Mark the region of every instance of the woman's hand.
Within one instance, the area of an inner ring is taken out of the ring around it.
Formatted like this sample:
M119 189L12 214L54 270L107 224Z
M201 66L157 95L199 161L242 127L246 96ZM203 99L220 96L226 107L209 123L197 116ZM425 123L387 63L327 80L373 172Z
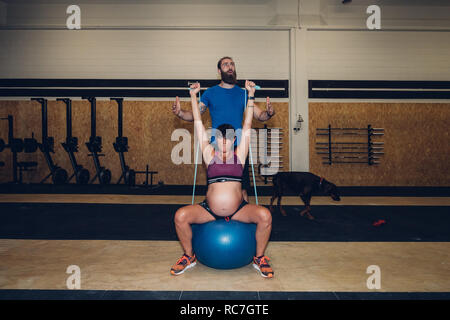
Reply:
M190 95L192 96L196 96L197 94L200 90L200 83L196 82L198 83L191 84L190 89Z
M254 96L256 88L255 90L255 83L251 81L246 80L245 84L245 88L247 89L249 97L250 96Z

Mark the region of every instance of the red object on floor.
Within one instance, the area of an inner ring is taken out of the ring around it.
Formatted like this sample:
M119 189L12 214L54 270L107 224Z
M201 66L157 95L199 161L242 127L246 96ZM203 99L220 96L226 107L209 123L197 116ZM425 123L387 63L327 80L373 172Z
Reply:
M382 225L386 223L386 221L384 220L379 220L375 222L374 221L373 226L377 227Z

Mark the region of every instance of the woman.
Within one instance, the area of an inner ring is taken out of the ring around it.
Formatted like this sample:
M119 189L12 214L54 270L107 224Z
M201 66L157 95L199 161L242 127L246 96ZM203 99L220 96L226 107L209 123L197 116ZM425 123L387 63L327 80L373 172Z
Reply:
M216 131L216 143L217 152L208 139L205 128L202 122L197 100L197 94L200 90L200 83L191 84L190 90L194 125L200 141L200 148L207 167L208 187L205 201L199 204L185 206L177 210L175 217L175 225L177 234L183 250L184 254L171 269L171 274L178 275L196 265L196 258L192 248L192 233L191 224L202 224L218 219L233 220L256 224L256 255L253 260L253 265L263 277L273 278L274 272L268 263L269 259L264 254L271 232L272 217L269 210L262 206L247 203L242 196L241 184L243 168L249 149L251 125L253 115L255 84L250 81L246 81L245 86L248 92L248 102L244 117L241 138L238 146L234 150L234 142L235 136L231 137L227 135L233 127L226 124L219 126Z

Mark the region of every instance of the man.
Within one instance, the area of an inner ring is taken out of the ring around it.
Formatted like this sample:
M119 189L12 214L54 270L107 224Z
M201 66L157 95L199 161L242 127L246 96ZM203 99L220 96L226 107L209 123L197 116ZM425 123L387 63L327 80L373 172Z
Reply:
M237 79L235 63L231 57L226 56L219 60L217 66L218 73L221 78L220 84L207 89L201 96L199 107L202 115L209 107L212 124L212 128L216 128L225 123L231 124L237 130L242 128L243 114L247 103L245 91L236 85ZM262 111L255 103L253 117L262 122L269 120L275 113L270 102L270 97L266 98L266 111ZM192 111L184 110L181 109L179 98L177 97L172 109L173 113L185 121L193 121ZM242 187L243 198L248 202L248 191L250 188L250 183L248 165L248 156L243 174ZM235 144L239 143L237 138Z

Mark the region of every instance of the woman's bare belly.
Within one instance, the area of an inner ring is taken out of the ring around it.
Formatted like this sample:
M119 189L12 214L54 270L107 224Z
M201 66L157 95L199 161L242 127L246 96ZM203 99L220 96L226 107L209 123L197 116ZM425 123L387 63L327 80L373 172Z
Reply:
M225 182L220 182L214 183L209 185L207 190L206 199L210 208L216 215L223 216L227 216L233 214L238 208L242 201L242 191L240 182L232 181Z

